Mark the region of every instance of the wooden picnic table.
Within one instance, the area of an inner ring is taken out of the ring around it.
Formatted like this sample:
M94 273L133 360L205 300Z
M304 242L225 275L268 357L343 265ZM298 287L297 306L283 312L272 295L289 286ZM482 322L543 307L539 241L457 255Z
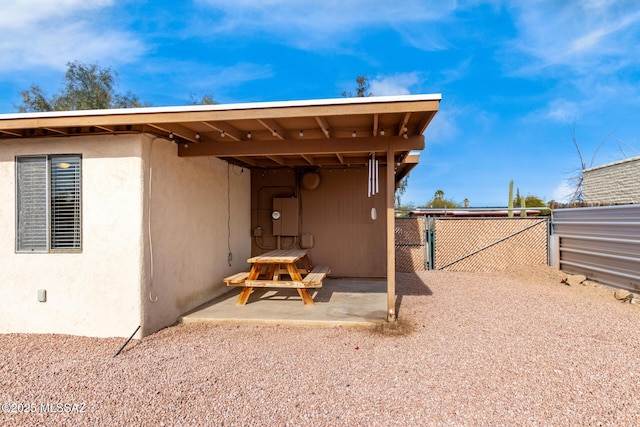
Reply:
M237 305L245 305L253 289L257 287L266 288L295 288L302 299L305 305L314 305L313 300L307 289L322 287L322 281L330 271L329 266L313 266L309 258L308 250L302 249L292 249L284 250L280 249L272 251L250 258L246 261L252 265L250 272L242 272L224 279L228 286L239 286L243 287L238 298ZM280 276L289 276L288 280Z

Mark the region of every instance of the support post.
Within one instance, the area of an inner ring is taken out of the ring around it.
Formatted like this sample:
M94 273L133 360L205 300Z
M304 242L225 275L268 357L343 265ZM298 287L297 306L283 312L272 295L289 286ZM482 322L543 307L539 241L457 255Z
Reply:
M393 323L396 319L395 271L395 211L394 207L395 197L395 159L393 150L390 144L387 151L386 196L386 237L387 259L387 320Z

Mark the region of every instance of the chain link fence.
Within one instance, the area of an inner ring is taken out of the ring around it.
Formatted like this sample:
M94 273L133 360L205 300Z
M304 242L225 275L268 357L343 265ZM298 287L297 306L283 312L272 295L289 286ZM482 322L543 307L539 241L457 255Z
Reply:
M548 221L547 217L511 218L450 218L421 216L423 217L395 218L396 258L396 271L403 272L421 271L429 269L437 269L449 271L499 271L514 265L546 265L548 261Z
M395 218L395 233L396 271L403 272L422 271L428 269L428 259L429 261L427 238L427 217L411 217L409 218Z

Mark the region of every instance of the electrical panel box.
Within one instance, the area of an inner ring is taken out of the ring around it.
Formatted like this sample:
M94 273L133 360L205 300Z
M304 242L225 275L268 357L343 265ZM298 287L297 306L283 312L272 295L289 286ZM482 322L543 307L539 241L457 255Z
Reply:
M296 236L300 233L298 227L299 221L298 198L274 198L273 201L272 220L273 224L273 236Z

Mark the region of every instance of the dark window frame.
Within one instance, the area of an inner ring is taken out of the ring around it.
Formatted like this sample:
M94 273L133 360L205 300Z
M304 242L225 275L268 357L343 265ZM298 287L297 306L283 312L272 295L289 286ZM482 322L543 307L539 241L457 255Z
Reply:
M77 253L82 251L82 154L51 154L47 155L15 156L16 172L16 253Z

